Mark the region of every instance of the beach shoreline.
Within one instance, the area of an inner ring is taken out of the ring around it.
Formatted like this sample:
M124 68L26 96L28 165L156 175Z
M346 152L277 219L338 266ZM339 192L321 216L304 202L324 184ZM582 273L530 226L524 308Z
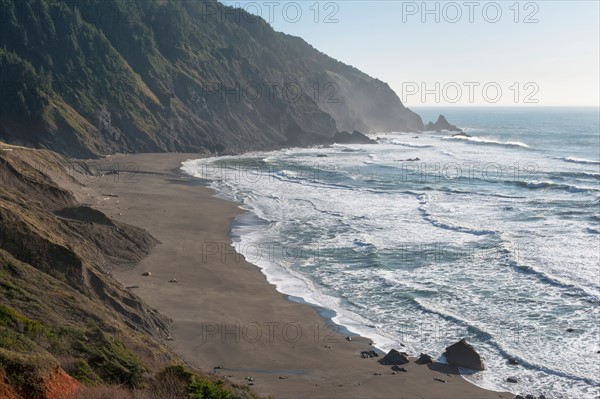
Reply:
M76 193L80 201L88 204L118 220L145 229L160 241L151 254L136 265L115 267L112 273L125 286L129 287L150 305L173 320L172 338L167 343L190 365L219 375L235 383L248 385L256 394L281 398L411 398L512 398L513 394L483 390L462 378L455 367L440 364L418 365L413 361L403 366L408 371L396 373L373 358L361 359L360 352L375 349L365 337L353 336L351 341L314 306L294 300L276 290L275 286L269 283L259 267L246 261L231 245L230 228L235 218L245 212L236 203L217 197L204 181L185 174L179 170L184 160L201 158L199 154L118 154L95 162L116 167L118 171L87 182L86 189Z

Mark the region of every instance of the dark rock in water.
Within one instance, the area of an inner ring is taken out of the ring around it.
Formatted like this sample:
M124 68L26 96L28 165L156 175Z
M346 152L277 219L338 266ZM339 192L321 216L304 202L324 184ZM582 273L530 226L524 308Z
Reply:
M574 330L573 328L567 328L566 331L567 332L571 333L575 331Z
M485 368L482 360L480 356L471 345L463 339L458 342L446 348L444 354L449 364L475 370L484 370Z
M417 364L430 364L434 362L433 358L429 355L424 353L421 353L419 357L416 361Z
M516 399L526 399L524 397L520 395L516 395L515 398Z
M329 156L325 154L324 154L318 154L317 157L320 158L325 158Z
M517 360L514 358L509 358L508 361L509 364L512 365L517 365L519 364L518 360Z
M506 380L507 382L512 383L518 383L518 379L515 377L508 377Z
M546 399L545 395L541 395L537 397L539 398L537 399Z
M392 349L378 362L384 365L401 365L409 363L408 357L405 354L401 353L394 349Z
M462 132L459 133L451 135L453 136L451 137L472 137L472 136L466 133Z
M355 130L352 134L345 131L339 132L335 134L333 139L335 143L344 144L376 144L377 142L368 137L362 133Z
M411 158L403 160L401 159L395 161L399 162L413 162L420 161L420 158L416 157L417 158Z
M533 395L529 394L527 395L526 395L525 399L535 399L535 397Z
M400 367L400 366L395 365L390 368L394 371L401 372L407 372L407 371L404 367Z
M426 131L439 131L444 130L451 131L462 132L462 130L454 125L450 124L443 115L440 115L435 123L430 122L426 125L425 130Z

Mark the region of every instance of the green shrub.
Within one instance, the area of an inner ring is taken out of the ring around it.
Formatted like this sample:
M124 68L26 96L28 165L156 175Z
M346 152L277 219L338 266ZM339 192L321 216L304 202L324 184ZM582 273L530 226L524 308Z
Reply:
M36 344L25 335L13 330L0 326L0 348L2 348L13 351L23 353L32 351L36 348Z
M43 332L43 327L39 321L29 319L12 308L2 304L0 304L0 326L15 329L25 334L30 338L34 339Z
M198 377L194 377L192 382L188 385L188 391L190 399L234 399L233 394L222 386L223 382L221 381L212 381L208 379Z
M71 374L72 376L82 383L88 386L96 386L102 383L101 379L92 369L88 363L85 359L79 359L75 362L74 369Z
M123 343L107 337L101 330L97 329L89 333L82 339L75 343L74 348L82 354L86 356L89 364L94 371L104 382L124 384L130 387L137 387L143 382L143 375L146 370L145 365L131 352L125 347Z
M57 365L54 359L48 355L32 355L22 354L4 349L0 349L0 369L5 373L7 383L21 392L26 392L32 396L29 397L40 397L43 390L41 375Z
M154 380L163 382L162 387L169 386L170 393L177 391L176 387L180 384L174 383L178 381L185 386L185 390L189 399L234 399L233 393L223 386L223 381L219 380L212 380L208 378L198 376L190 372L183 365L175 365L166 368L155 376ZM164 392L154 392L157 393L164 394Z

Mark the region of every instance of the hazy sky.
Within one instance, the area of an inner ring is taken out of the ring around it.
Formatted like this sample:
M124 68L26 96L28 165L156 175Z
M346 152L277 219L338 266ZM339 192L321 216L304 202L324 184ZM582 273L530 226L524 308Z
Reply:
M229 5L237 5L268 20L276 30L302 37L317 49L390 84L407 106L462 105L507 105L572 106L589 105L598 106L600 101L599 28L600 10L598 1L454 1L318 1L238 1L222 1Z

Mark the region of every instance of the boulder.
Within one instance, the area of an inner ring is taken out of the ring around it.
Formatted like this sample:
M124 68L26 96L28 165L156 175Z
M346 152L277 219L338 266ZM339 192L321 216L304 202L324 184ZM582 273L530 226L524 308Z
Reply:
M512 383L518 383L518 379L515 377L508 377L506 380L507 382Z
M463 339L458 342L446 348L444 354L449 364L465 368L476 370L484 370L485 368L480 355L476 352L474 348Z
M451 131L462 132L462 130L456 126L449 123L444 116L445 115L440 115L435 123L429 122L425 127L425 131L440 131L444 130Z
M372 350L370 351L362 351L361 353L361 357L364 358L368 358L379 357L378 353Z
M407 371L404 367L400 367L400 366L395 365L391 367L392 370L396 372L407 372Z
M416 363L421 365L424 364L430 364L434 362L433 358L429 355L424 353L421 353L419 357L416 361Z
M399 352L395 349L391 349L379 362L380 364L385 365L401 365L409 363L408 356L404 353Z

